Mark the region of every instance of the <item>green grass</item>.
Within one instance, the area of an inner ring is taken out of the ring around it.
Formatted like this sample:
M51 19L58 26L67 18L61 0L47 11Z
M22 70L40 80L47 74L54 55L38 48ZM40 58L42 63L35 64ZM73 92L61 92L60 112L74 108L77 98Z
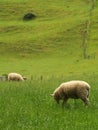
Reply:
M11 82L2 82L0 86L0 128L3 130L7 130L5 129L12 130L36 130L44 130L42 129L50 130L54 129L54 130L58 129L59 130L67 129L66 130L70 129L75 130L81 129L87 130L92 129L96 130L98 129L97 120L98 113L97 112L98 107L97 103L98 97L97 84L98 84L97 80L92 79L88 79L88 83L89 82L91 86L90 101L90 105L89 107L85 107L82 101L78 99L75 103L73 100L69 100L65 108L62 109L62 106L57 104L54 100L50 95L59 84L65 80L61 78L53 78L53 77L47 80L45 79L43 80L37 79L30 82L21 83Z
M10 72L17 72L27 77L29 79L25 82L12 82L0 81L0 130L80 130L98 130L97 116L98 118L98 95L98 80L97 82L98 74L98 68L97 70L98 62L98 37L97 39L98 31L98 21L97 23L98 15L98 2L96 1L95 7L90 17L90 11L92 4L92 0L88 3L84 0L52 0L0 0L0 75L6 74ZM75 103L73 100L69 100L65 108L63 110L60 103L58 106L50 95L59 84L63 82L76 79L83 80L88 82L91 86L90 97L90 103L91 103L89 107L85 107L82 101L78 100ZM87 20L90 20L90 28L89 33L87 39L87 59L83 59L83 45L82 47L83 39L83 33L85 29L85 24ZM32 12L36 14L37 18L31 21L23 21L23 15L28 12Z

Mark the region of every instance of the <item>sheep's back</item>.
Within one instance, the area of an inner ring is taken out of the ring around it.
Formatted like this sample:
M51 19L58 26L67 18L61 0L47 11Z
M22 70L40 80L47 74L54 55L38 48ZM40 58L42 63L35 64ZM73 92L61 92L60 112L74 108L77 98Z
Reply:
M8 76L8 80L12 80L16 79L19 80L23 80L22 76L20 74L14 73L9 73Z
M89 85L89 84L84 81L71 81L63 83L56 89L56 93L58 90L61 94L61 92L65 93L66 96L74 98L78 98L80 96L84 94L86 95L87 91L89 91L90 86Z

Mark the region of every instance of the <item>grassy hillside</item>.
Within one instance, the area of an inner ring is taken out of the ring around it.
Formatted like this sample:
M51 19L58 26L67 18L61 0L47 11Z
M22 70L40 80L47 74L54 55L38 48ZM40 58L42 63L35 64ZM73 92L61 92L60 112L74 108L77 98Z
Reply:
M89 17L89 12L91 5L91 3L86 3L86 1L82 1L78 2L74 1L68 1L62 0L62 2L57 0L53 1L55 2L49 1L41 1L35 0L37 1L30 0L32 1L12 1L14 2L8 1L1 1L0 21L0 26L1 36L0 41L1 49L0 53L1 53L5 54L5 50L7 55L10 54L27 55L25 54L30 55L36 54L35 55L44 53L45 54L51 54L49 53L55 54L59 53L66 54L74 53L81 54L82 52L81 48L82 40L81 32L84 28L84 24L85 22ZM27 22L23 21L23 17L26 12L34 12L37 16L38 17L34 20L30 21Z
M56 0L53 1L49 0L45 1L45 0L40 1L38 0L35 1L31 0L12 0L14 1L8 0L0 0L0 72L1 74L10 72L15 71L22 73L28 76L33 75L63 75L81 75L90 71L90 73L97 73L96 66L98 63L97 58L98 54L97 49L97 36L98 32L97 27L97 19L98 13L97 6L98 8L97 1L94 9L90 17L90 10L93 2L88 2L84 0L83 1L75 0L76 1L68 0L67 1L63 0L62 1ZM83 60L83 42L84 38L83 33L86 29L86 25L85 25L88 20L90 20L90 25L89 34L87 37L87 48L86 53L90 60ZM31 21L23 21L23 17L27 12L31 12L36 14L37 18Z

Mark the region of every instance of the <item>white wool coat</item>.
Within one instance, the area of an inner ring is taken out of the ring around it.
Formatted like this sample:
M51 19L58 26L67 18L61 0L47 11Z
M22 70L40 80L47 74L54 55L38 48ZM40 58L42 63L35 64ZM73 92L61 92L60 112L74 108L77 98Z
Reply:
M63 100L63 104L66 103L69 98L80 99L87 105L89 104L89 97L88 99L89 95L89 92L90 86L87 82L83 81L76 80L72 81L71 81L63 83L57 88L55 90L53 93L54 94L51 94L57 102L58 104L59 102L59 100Z
M24 80L22 76L23 75L21 75L17 73L9 73L8 76L8 81L12 80L13 81L24 81Z

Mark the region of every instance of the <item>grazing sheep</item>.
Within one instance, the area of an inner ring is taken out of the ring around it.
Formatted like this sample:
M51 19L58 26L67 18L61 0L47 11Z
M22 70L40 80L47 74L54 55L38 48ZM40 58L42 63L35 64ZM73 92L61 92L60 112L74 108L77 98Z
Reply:
M26 77L21 77L23 76L17 73L9 73L7 77L9 82L10 81L12 80L13 81L22 81L26 80Z
M64 105L67 101L69 98L77 99L81 99L85 104L85 105L89 105L89 100L88 95L89 97L89 91L90 87L89 84L84 81L79 81L75 80L77 81L71 81L63 83L55 90L53 94L51 94L51 97L52 95L58 104L60 100L64 100L63 101L62 105Z

